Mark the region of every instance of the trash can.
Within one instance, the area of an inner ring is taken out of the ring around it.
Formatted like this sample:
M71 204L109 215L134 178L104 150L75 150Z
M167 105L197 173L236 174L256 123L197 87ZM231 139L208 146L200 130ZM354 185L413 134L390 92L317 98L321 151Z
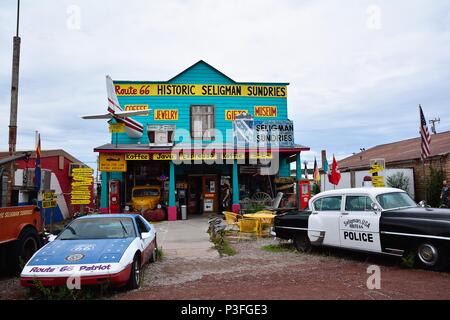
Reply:
M182 205L181 208L181 212L182 220L186 220L187 218L187 207L186 205Z

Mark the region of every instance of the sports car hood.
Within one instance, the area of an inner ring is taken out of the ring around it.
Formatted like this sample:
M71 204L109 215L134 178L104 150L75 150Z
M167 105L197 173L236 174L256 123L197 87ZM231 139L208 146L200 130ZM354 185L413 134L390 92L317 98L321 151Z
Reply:
M48 244L38 251L27 264L27 266L48 265L65 265L86 264L109 263L115 263L119 262L128 246L133 242L134 238L127 238L125 239L98 239L76 240L56 240Z
M416 208L411 208L399 209L384 211L382 214L383 217L400 217L405 218L422 219L441 220L450 221L450 209L426 208L418 207Z

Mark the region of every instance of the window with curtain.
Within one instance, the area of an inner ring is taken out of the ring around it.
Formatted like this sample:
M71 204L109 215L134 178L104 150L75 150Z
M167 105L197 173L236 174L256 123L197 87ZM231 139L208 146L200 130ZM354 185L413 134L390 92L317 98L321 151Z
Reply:
M191 135L192 139L199 140L214 140L215 136L215 113L214 106L208 105L192 105L191 108Z

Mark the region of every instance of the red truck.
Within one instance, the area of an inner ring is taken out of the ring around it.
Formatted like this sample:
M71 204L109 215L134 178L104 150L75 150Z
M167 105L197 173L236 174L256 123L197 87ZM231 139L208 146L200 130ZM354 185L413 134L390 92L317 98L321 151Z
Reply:
M0 270L4 270L18 272L21 268L43 244L44 236L44 230L41 221L42 221L39 208L33 204L28 206L0 207ZM0 171L2 165L19 159L23 156L16 156L0 160ZM30 156L24 153L23 157Z
M41 218L39 208L35 206L18 206L16 207L8 207L0 208L0 262L2 265L2 269L5 269L17 272L32 256L43 244Z

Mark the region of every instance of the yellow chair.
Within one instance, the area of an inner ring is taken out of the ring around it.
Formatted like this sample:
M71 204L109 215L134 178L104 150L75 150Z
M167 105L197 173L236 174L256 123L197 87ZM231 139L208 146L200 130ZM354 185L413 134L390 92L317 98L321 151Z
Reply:
M250 233L255 235L257 238L260 232L260 224L259 220L255 219L247 218L242 218L238 220L238 222L239 230L240 234Z
M238 227L238 215L233 212L224 211L223 214L224 214L227 225L232 228L234 227Z

